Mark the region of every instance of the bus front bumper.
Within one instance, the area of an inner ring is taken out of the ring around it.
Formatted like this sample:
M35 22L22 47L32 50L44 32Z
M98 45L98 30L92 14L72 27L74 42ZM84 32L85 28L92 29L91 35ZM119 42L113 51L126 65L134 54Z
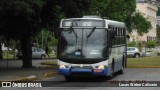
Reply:
M108 73L110 73L108 69L109 68L102 69L104 70L100 69L85 69L81 68L77 69L65 68L67 69L60 69L59 67L58 72L59 75L72 76L109 76L110 74Z

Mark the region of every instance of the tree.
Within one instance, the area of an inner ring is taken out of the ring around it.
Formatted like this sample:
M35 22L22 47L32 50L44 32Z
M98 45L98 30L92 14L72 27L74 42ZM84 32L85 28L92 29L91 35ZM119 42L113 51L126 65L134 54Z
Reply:
M126 23L126 25L128 29L128 31L130 31L131 32L133 28L132 27L132 19L133 15L131 15L135 12L136 6L136 0L91 0L90 3L91 4L90 7L90 12L88 13L93 14L100 15L102 17L108 17L110 19L120 21Z
M3 59L2 55L3 57L2 50L2 37L0 35L0 60Z
M92 0L65 0L64 2L60 4L62 12L63 12L65 17L67 18L80 17L81 17L86 14L89 10L90 5Z
M54 32L55 36L57 36L58 32L59 24L62 18L68 18L81 17L87 13L89 9L90 1L92 0L61 0L57 1L53 0L46 0L45 4L43 5L41 14L42 24L47 26L45 27L52 32Z
M57 41L53 36L53 32L46 30L44 30L40 32L34 37L33 38L33 43L37 44L34 46L41 48L45 49L44 48L43 46L42 48L42 44L45 45L47 44L50 48L51 45L52 47L56 45L57 45ZM43 43L42 41L43 39Z
M102 17L108 17L110 19L120 21L125 23L127 27L127 29L130 33L133 29L137 29L138 33L141 34L148 32L149 28L151 28L151 26L150 22L146 20L148 18L144 18L140 13L135 13L136 7L136 0L94 0L90 1L91 5L90 6L90 13L93 14L100 15Z
M108 17L104 14L107 14L105 13L106 11L106 10L110 3L110 0L100 0L102 1L98 0L90 0L90 2L89 11L86 13L93 15L97 15L102 17L104 16Z
M21 46L22 44L23 63L23 67L28 68L28 67L32 67L31 50L31 38L44 28L51 31L57 31L57 30L59 26L60 19L63 17L75 17L80 16L83 14L87 7L88 0L63 0L1 0L0 5L0 31L1 29L0 35L2 35L6 38L11 39L15 39L20 40Z
M147 33L152 26L151 25L150 21L147 21L147 18L144 18L142 14L141 16L141 13L137 12L137 14L136 12L133 18L133 28L137 30L137 32L141 35L143 35L143 33Z
M31 48L31 36L35 35L40 29L41 28L40 25L41 22L39 17L42 5L43 5L43 1L39 0L5 0L1 0L0 7L0 11L3 13L0 13L0 21L1 25L0 26L2 36L3 34L6 38L19 39L21 42L22 47L23 61L23 67L32 67Z
M147 42L147 47L151 49L151 48L155 48L156 46L156 41L151 41Z
M126 45L129 47L136 47L136 44L138 44L134 41L130 42Z

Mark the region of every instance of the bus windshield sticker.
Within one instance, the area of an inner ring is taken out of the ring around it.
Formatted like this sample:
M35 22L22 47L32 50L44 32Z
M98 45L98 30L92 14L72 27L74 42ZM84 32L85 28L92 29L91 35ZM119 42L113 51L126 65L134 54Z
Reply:
M80 51L76 51L75 54L75 55L79 55L77 56L81 55L81 52Z
M96 55L100 54L100 51L98 50L93 50L89 53L92 55Z

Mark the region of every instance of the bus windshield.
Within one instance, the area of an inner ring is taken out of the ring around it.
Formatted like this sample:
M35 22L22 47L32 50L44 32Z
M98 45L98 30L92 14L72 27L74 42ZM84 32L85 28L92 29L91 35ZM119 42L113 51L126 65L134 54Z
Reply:
M102 59L106 58L107 36L107 34L106 29L102 28L63 28L61 31L61 35L59 41L60 41L58 47L59 45L59 56L62 60L64 58L77 59Z

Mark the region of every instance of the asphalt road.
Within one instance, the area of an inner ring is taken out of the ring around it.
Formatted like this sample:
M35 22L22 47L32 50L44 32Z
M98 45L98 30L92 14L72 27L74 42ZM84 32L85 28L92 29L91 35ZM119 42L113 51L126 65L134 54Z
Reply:
M111 80L116 80L123 81L121 80L127 81L131 80L132 81L160 81L160 68L125 68L124 73L125 74L115 74L114 78L112 79ZM66 81L64 77L59 75L59 76L49 79L46 80L48 81ZM93 79L95 78L93 78L89 80L91 80L91 82L93 81L97 81ZM105 80L105 82L103 80L103 83L108 82L106 81L111 81L109 80ZM76 81L78 81L77 79Z
M111 86L114 84L116 84L112 82L121 83L123 81L133 81L141 83L151 81L156 81L160 82L160 68L126 68L124 72L124 74L115 74L114 78L109 80L107 80L96 78L91 78L87 79L87 78L82 79L78 79L72 82L67 82L64 77L59 75L59 76L52 78L47 79L44 81L52 81L47 85L52 86L54 86L51 88L45 88L48 90L54 89L55 90L86 90L152 90L160 90L160 87L117 87L119 86L114 87L107 86L107 84L111 84ZM43 89L38 89L41 90Z
M7 68L11 69L16 68L21 68L22 66L22 60L0 60L0 69L4 69ZM33 59L32 61L32 65L35 67L44 67L49 65L42 65L39 63L46 61L52 61L56 59L43 59L45 60L39 59Z

